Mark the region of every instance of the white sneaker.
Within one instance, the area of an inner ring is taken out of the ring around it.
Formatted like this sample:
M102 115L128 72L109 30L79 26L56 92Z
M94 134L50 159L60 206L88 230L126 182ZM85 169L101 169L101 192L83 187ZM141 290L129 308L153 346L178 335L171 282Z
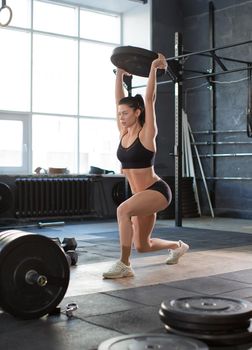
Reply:
M134 272L131 266L128 266L123 263L124 262L118 261L116 263L112 265L112 266L108 271L103 273L103 278L112 279L127 277L132 277L134 276Z
M172 249L168 250L168 257L166 260L166 264L177 264L179 260L179 258L187 252L189 248L189 245L180 240L179 242L180 246L178 248L174 249Z

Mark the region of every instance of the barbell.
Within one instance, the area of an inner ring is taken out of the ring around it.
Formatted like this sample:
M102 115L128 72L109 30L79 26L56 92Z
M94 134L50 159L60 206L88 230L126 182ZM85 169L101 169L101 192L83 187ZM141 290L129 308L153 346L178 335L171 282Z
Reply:
M2 309L16 317L24 319L32 319L39 318L54 311L63 298L68 288L70 276L70 271L68 261L64 251L60 246L48 237L32 233L16 230L9 230L0 233L0 305Z
M124 69L126 71L131 74L144 77L148 77L151 65L151 63L159 56L156 52L149 50L133 46L119 46L114 49L110 58L112 63L118 68ZM172 80L161 82L164 83L176 82L181 74L181 69L180 65L179 60L184 60L190 57L204 54L209 53L214 54L216 51L228 48L252 43L252 39L247 41L241 42L223 46L201 51L192 52L176 56L167 58L166 59L168 63L167 71ZM202 72L202 74L200 75L185 77L184 80L189 80L213 77L220 75L229 73L233 73L243 71L252 71L252 65L236 69L224 70L224 71L208 73ZM158 76L163 75L166 71L164 70L158 70L157 73ZM232 61L236 61L238 60L232 59L228 59Z

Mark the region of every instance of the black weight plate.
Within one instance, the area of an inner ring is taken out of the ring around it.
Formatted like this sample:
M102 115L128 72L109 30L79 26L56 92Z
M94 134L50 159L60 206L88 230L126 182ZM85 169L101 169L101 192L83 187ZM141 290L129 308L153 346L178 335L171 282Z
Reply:
M188 297L165 301L162 302L161 309L167 318L170 316L185 322L200 323L212 323L210 324L219 323L230 323L245 322L252 317L252 303L246 300L239 299L216 297L200 296L198 297Z
M121 336L109 339L103 342L99 345L98 350L144 350L148 349L165 350L172 350L176 349L185 350L207 350L208 346L202 342L191 338L185 337L180 337L172 334L168 335L158 334L133 334L131 335Z
M225 334L231 331L232 332L240 332L248 329L250 325L250 321L248 320L244 322L233 323L213 324L205 323L201 323L185 322L181 320L179 320L170 316L168 319L160 308L159 313L159 315L162 322L166 325L172 328L184 331L191 332L204 332L209 333L209 332L217 334L218 333L225 333Z
M63 249L56 244L51 239L41 235L32 234L16 230L12 230L12 232L5 231L0 237L0 300L3 310L23 319L31 319L41 317L53 311L62 300L68 287L70 274L68 263ZM33 284L27 283L25 276L31 270L36 271L39 275L46 276L47 280L47 284L42 287L37 284Z
M211 333L207 334L202 332L200 333L190 332L178 330L170 327L166 325L165 328L167 332L175 335L195 338L201 341L202 341L210 346L232 346L251 343L252 339L252 332L251 328L247 330L245 330L241 332L231 332L227 334L217 334Z
M148 77L152 61L158 57L158 54L152 51L132 46L121 46L115 48L112 53L111 58L111 62L117 67L122 69L131 74L144 77ZM165 70L158 70L156 74L160 75L164 74Z
M6 211L10 209L13 203L13 198L12 193L10 187L6 184L4 183L0 183L0 213L4 213Z

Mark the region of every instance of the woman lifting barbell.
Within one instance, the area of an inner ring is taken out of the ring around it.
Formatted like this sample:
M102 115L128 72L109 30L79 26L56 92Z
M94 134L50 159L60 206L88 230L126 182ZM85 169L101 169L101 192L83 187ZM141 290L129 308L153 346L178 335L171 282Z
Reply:
M122 171L129 183L132 192L132 196L119 205L117 209L117 217L119 229L121 254L120 259L108 271L103 273L103 278L115 278L130 277L134 276L134 272L130 262L132 243L138 252L151 252L164 249L168 249L168 256L166 260L166 264L176 264L181 256L190 248L187 244L181 241L170 241L157 238L151 238L152 233L156 220L156 213L168 207L171 201L172 197L171 191L167 183L162 180L154 171L154 162L156 150L156 145L157 127L155 113L156 87L156 79L157 69L167 69L167 62L165 58L162 54L158 54L158 58L152 62L149 74L144 101L141 95L125 97L123 86L123 75L128 74L124 69L117 68L115 87L115 95L117 111L117 122L121 140L118 149L117 154L122 166Z

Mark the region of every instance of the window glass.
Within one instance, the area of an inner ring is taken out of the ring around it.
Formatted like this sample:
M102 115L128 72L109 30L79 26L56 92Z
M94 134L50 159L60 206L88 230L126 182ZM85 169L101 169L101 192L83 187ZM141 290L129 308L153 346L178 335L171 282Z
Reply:
M34 48L33 63L33 111L38 112L61 114L77 114L77 90L78 86L77 69L78 64L77 41L70 39L53 37L45 35L35 34L33 48Z
M80 173L88 173L90 169L90 166L94 166L99 167L103 169L112 170L119 174L120 171L120 165L118 159L117 161L116 153L119 141L119 133L116 125L116 121L110 120L104 120L80 119Z
M23 125L22 121L18 120L0 120L0 167L21 167L23 162Z
M77 140L77 119L69 117L43 116L35 115L33 117L33 148L32 146L33 159L32 163L33 169L40 167L47 169L50 167L61 168L67 168L72 173L76 173L77 169L76 170Z
M76 7L70 6L65 6L61 4L55 4L46 2L38 1L34 1L33 14L34 12L33 25L35 30L39 30L44 31L61 34L73 36L77 36L78 21L77 23L78 17L78 12Z
M10 7L12 12L12 18L10 24L9 22L9 26L21 27L22 28L29 28L31 25L31 0L6 0L6 5ZM9 12L6 11L5 17L7 14L7 20L9 17ZM0 17L1 19L2 17L2 12L1 10ZM7 23L5 22L4 22L1 20L1 23Z
M1 77L0 92L0 110L25 111L30 110L30 67L31 63L30 56L30 34L28 33L9 30L5 29L1 29L0 32L1 52L0 57Z
M7 4L12 9L13 17L8 27L2 27L0 31L1 52L0 57L1 72L0 99L0 148L0 170L21 173L30 173L37 167L67 167L71 173L88 172L91 165L120 172L120 165L116 157L116 151L119 139L115 118L114 86L115 80L114 67L110 59L113 49L121 42L121 16L81 8L76 5L47 0L7 0Z
M102 13L91 11L81 9L80 14L80 36L87 39L96 40L106 42L116 43L120 43L120 15L115 15Z
M93 116L107 117L111 118L115 117L114 87L115 76L113 72L114 67L110 60L111 55L114 47L107 45L81 42L80 49L80 115Z

